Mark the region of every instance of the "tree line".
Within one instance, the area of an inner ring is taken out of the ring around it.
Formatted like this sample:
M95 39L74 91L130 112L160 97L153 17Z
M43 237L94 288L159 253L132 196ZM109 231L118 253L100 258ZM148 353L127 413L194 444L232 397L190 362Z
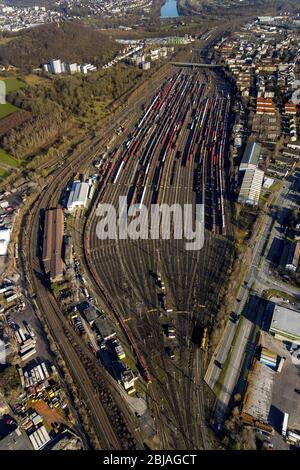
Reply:
M11 130L1 138L0 144L7 152L19 159L23 159L32 155L40 149L48 146L67 131L75 122L88 115L96 101L111 102L115 100L137 83L143 72L135 67L120 64L112 69L103 70L87 75L77 74L73 76L63 76L53 79L50 86L36 85L17 90L9 95L8 100L16 106L31 113L32 117L20 126Z

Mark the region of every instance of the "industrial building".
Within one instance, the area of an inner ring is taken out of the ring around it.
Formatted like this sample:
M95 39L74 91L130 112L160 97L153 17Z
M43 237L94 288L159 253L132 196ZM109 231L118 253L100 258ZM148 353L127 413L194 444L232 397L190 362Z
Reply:
M82 65L78 66L78 71L79 71L84 74L87 74L88 72L92 72L97 70L97 67L91 64L80 64Z
M264 176L264 172L256 168L256 169L249 168L245 170L242 183L239 194L238 202L242 204L252 205L253 206L258 205Z
M62 208L47 210L45 214L43 245L43 251L42 258L44 263L45 271L50 273L50 280L55 281L62 279L63 275L63 262L62 257L63 237L64 217Z
M151 63L149 62L144 62L141 64L141 68L144 70L149 70L151 67Z
M0 231L0 256L5 256L7 253L11 235L11 229L3 229L1 230Z
M116 335L112 322L109 321L106 317L102 315L94 321L94 325L95 327L98 331L104 342L115 337Z
M29 435L29 438L34 449L35 450L39 450L43 448L51 439L45 427L46 426L41 426L40 428L36 429L33 433Z
M135 393L136 391L135 386L135 382L137 379L132 370L128 369L125 369L121 374L121 379L120 381L125 389L129 395Z
M276 373L273 369L255 359L254 362L253 368L249 375L248 383L243 403L241 414L241 418L244 423L264 430L268 432L272 432L272 427L268 421L272 398L273 386Z
M114 349L116 355L119 360L121 360L125 358L126 356L125 352L123 348L123 347L118 340L114 340L111 344Z
M84 315L86 320L89 324L91 327L97 319L98 317L99 319L99 312L92 306L88 306L90 307L85 308L83 312Z
M252 143L248 143L244 152L241 163L240 164L239 170L242 171L249 169L256 169L258 165L258 161L261 153L261 145L254 142Z
M26 450L32 450L32 446L29 439L28 438L27 433L23 432L19 427L13 431L9 434L0 440L0 451L4 451L11 450L9 451Z
M300 243L299 241L291 244L289 249L288 256L286 262L285 268L286 270L295 272L296 271L299 264L300 252Z
M73 74L78 72L78 67L77 63L68 63L70 64L66 64L66 69L69 74Z
M300 312L275 304L274 303L274 308L271 322L269 332L271 334L282 341L287 341L295 343L300 344Z
M83 182L77 180L73 182L70 194L68 200L67 204L67 208L69 211L73 211L76 209L81 209L85 207L88 199L88 195L89 193L90 187L89 183Z

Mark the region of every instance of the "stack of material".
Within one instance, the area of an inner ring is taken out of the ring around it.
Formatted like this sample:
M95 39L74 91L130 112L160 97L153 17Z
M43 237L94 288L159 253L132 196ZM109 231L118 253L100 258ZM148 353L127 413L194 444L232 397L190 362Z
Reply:
M260 363L264 364L275 369L277 365L277 354L262 346L260 358Z

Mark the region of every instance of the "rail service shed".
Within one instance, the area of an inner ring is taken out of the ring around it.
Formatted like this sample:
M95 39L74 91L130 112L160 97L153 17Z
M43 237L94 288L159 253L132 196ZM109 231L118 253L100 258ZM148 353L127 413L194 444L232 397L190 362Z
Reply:
M86 205L88 198L89 191L90 187L89 183L77 180L73 182L70 194L68 200L67 204L67 208L69 211L73 211L78 208L84 208Z
M50 279L53 281L60 280L63 275L63 268L62 251L63 241L64 219L62 208L53 209L47 210L45 214L43 244L43 252L42 256L46 272L50 272Z
M269 332L271 334L276 338L285 341L289 341L300 345L300 312L275 304Z

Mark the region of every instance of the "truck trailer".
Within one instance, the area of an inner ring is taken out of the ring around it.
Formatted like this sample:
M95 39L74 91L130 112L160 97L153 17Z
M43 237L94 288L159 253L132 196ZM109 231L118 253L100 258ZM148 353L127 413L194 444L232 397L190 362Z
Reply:
M288 413L284 413L283 423L282 428L282 436L285 437L286 437L287 433L287 429L288 423L289 415Z

